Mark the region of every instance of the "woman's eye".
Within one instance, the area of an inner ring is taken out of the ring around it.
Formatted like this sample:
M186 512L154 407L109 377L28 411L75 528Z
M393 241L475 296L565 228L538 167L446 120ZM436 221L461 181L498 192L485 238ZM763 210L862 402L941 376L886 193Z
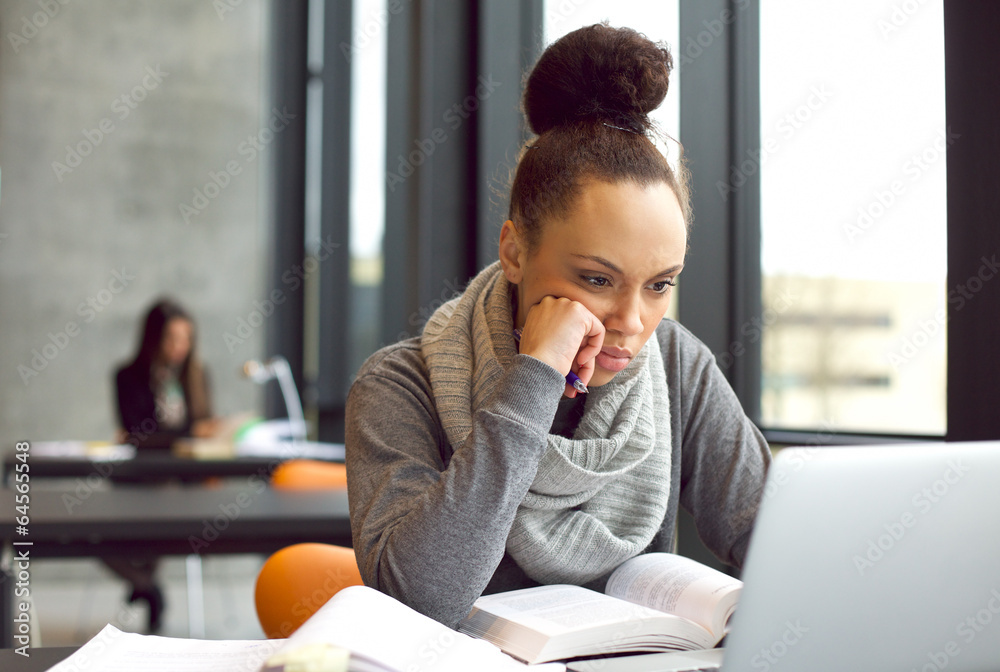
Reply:
M606 278L601 276L581 276L584 281L588 284L594 287L598 287L602 288L610 285L610 281Z
M653 283L650 287L657 293L664 293L668 291L670 287L676 286L676 282L672 279L668 279Z

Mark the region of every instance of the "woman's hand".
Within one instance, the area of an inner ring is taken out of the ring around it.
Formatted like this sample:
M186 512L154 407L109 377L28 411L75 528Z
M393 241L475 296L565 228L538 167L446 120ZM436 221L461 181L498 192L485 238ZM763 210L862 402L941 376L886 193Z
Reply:
M581 303L565 298L547 296L528 309L524 327L521 331L519 352L536 358L548 364L565 376L572 370L586 386L592 378L596 364L595 359L603 344L605 329L601 321ZM565 395L574 398L578 392L567 383Z

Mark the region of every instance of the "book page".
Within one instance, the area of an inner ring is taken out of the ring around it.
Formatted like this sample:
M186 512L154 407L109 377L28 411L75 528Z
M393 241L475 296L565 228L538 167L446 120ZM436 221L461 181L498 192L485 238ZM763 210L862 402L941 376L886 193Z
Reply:
M283 644L286 640L197 640L145 635L124 632L108 624L103 630L65 660L50 668L47 672L78 672L83 669L92 672L250 672L259 669L267 658Z
M346 648L356 655L378 662L384 669L399 672L450 672L524 670L525 666L489 643L455 631L376 590L363 586L352 586L338 592L289 638L282 651L306 644L325 643ZM562 670L561 665L549 670Z
M706 629L690 620L578 586L556 584L539 586L482 596L477 600L471 613L458 627L461 631L490 641L520 660L535 662L623 652L658 651L673 649L699 649L711 646L711 635Z
M331 644L352 652L348 668L352 672L466 672L471 670L524 672L527 668L492 645L459 633L370 588L357 586L341 590L288 639L256 640L199 640L124 633L110 624L64 661L50 668L47 672L243 672L256 672L264 669L268 659L279 652L294 650L305 644ZM564 672L564 665L537 666L538 672Z
M548 637L553 637L582 628L592 628L663 615L637 603L611 599L608 595L571 585L546 585L532 588L482 596L476 603L476 607L500 618L516 622Z
M649 553L634 557L622 564L610 577L605 590L607 594L686 618L698 623L711 632L718 642L725 633L728 622L735 609L743 583L735 578L686 557L665 553Z

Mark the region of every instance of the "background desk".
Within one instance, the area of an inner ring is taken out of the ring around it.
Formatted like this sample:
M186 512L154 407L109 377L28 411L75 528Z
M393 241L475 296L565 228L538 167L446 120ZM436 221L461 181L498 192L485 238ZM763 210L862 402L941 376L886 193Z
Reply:
M49 557L97 557L117 555L178 555L231 553L269 554L294 543L317 542L351 546L351 536L346 490L291 492L242 486L213 488L189 487L142 488L120 487L105 491L93 491L84 499L72 491L31 490L28 535L23 537L17 533L14 491L0 489L0 538L5 553L28 549L30 559ZM13 647L12 626L14 582L9 573L0 577L0 646ZM31 542L31 546L12 546L14 542Z
M31 480L42 478L107 478L114 482L141 483L152 483L173 480L184 482L198 482L215 477L257 477L266 482L274 468L283 461L277 458L249 457L218 459L195 459L175 456L164 450L163 454L146 454L122 461L100 461L76 458L30 456L30 473ZM3 484L8 488L13 485L16 460L15 455L6 455L3 461Z
M29 455L30 479L47 478L107 478L112 481L134 483L162 482L169 479L184 482L196 482L215 477L258 477L266 481L275 467L286 460L302 457L332 461L343 461L343 446L339 444L324 444L313 442L305 442L298 444L276 444L269 455L267 449L232 457L206 459L177 456L168 450L156 451L140 451L128 459L116 460L89 459L84 456L47 456L34 451ZM15 466L18 462L16 453L8 452L3 457L3 484L10 487L14 479Z

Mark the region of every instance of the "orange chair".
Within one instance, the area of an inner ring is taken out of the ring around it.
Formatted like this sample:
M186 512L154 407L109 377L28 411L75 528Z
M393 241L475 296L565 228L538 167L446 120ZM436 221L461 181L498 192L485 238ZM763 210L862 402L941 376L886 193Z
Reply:
M304 459L294 459L281 463L271 474L271 486L277 489L298 490L338 488L347 488L346 467L343 463L335 463Z
M263 566L258 576L255 589L255 601L258 619L268 638L286 638L337 592L346 586L363 585L353 549L334 545L315 543L303 543L284 548L272 555ZM346 465L313 460L297 459L284 462L272 472L271 487L283 490L300 490L346 488Z
M281 549L268 559L258 575L255 591L255 601L258 619L266 636L270 638L286 638L342 588L363 584L353 549L334 545L315 543L302 543Z

